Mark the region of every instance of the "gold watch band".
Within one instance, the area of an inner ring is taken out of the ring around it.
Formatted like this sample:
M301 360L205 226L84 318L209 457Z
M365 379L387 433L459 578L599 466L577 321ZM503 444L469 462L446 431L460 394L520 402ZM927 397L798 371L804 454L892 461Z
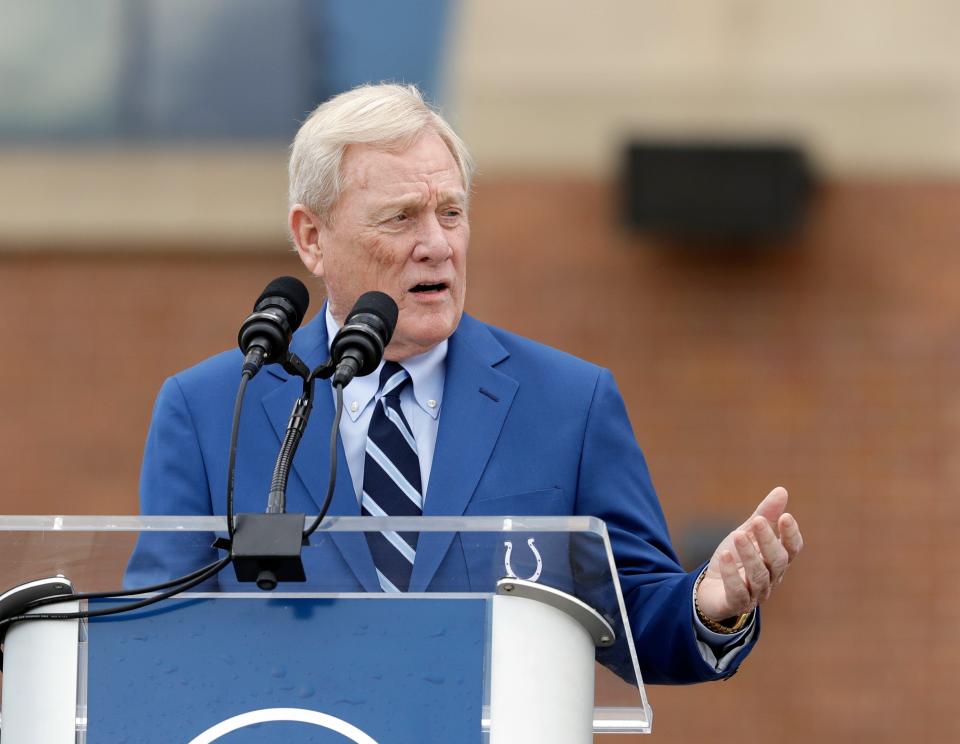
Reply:
M721 622L708 617L700 610L697 601L697 592L700 584L704 578L706 571L704 571L697 580L694 589L694 607L699 619L707 629L720 634L734 634L743 629L751 618L752 612L745 613L736 618L730 618L725 622ZM731 619L735 621L730 625Z

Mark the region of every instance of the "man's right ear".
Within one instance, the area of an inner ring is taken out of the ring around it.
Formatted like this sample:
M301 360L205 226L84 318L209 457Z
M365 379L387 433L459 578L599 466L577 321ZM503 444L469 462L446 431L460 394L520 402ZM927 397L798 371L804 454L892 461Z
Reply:
M301 204L296 204L291 208L288 218L288 224L299 256L304 265L311 274L320 278L323 278L323 255L321 241L320 220L313 212Z

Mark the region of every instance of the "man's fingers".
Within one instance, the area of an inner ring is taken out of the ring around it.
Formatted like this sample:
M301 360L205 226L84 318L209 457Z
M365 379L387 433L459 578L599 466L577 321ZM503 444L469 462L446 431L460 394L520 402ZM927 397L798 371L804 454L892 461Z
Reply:
M778 525L780 530L781 540L791 562L799 553L803 547L803 539L797 521L789 514L785 514L780 517Z
M750 593L740 574L735 557L730 551L723 551L719 559L720 572L728 605L731 607L731 616L742 614L750 609L751 605ZM721 621L726 618L714 618Z
M752 516L762 516L773 525L777 524L780 517L785 511L788 500L788 494L785 488L778 486L771 491L760 503Z
M749 611L768 598L774 587L780 583L787 568L803 547L803 540L797 523L793 516L785 512L788 496L786 489L778 486L767 495L750 518L726 539L718 551L719 570L728 607L737 614ZM732 539L732 550L726 549Z
M774 586L779 583L790 561L788 552L777 536L770 524L763 517L756 517L751 521L750 528L764 562L768 570L770 583Z
M753 602L759 602L766 599L769 594L770 586L770 574L765 563L748 535L740 531L736 531L734 543L746 576L749 592Z

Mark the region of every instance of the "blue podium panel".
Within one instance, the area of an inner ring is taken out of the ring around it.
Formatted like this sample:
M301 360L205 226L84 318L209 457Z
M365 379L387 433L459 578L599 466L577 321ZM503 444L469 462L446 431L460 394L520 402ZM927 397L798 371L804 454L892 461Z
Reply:
M92 620L88 625L87 744L140 744L180 742L246 744L254 742L420 744L427 742L480 743L488 603L484 597L443 599L403 597L356 598L278 597L270 599L204 595L167 601L157 609Z

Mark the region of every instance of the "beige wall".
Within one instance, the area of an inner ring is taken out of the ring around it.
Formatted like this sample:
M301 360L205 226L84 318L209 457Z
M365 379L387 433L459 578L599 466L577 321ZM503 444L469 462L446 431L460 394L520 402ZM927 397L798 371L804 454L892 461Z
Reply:
M590 4L549 0L467 0L461 13L451 88L465 136L487 171L521 168L609 173L621 137L632 132L666 135L707 133L729 136L795 136L807 141L823 167L833 174L900 173L943 175L960 173L960 54L956 53L960 4L943 0L807 0L803 3L766 0L596 0Z
M283 242L286 234L286 151L284 146L223 148L207 145L190 148L153 149L110 147L0 150L0 251L67 250L118 250L131 251L204 248L237 251L262 250L263 243Z

